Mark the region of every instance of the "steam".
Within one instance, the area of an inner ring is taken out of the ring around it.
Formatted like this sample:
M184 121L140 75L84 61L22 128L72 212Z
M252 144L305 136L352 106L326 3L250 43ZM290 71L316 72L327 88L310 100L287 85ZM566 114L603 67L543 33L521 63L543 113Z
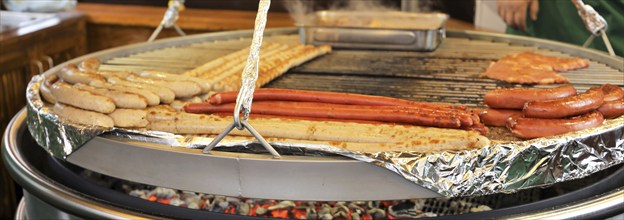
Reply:
M314 23L314 11L319 10L363 11L398 11L399 8L383 4L381 0L340 0L332 1L331 5L324 7L314 4L315 0L284 0L284 5L295 22L296 25L304 25Z

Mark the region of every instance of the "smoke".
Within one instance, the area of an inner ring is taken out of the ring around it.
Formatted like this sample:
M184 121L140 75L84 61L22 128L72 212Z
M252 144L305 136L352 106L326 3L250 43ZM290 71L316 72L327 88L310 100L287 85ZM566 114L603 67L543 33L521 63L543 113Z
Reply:
M384 4L382 0L341 0L329 1L332 3L328 5L320 5L321 1L317 2L313 0L287 0L282 2L295 22L296 25L304 25L314 23L314 12L320 10L329 10L352 11L398 11L399 9L397 5L392 5Z

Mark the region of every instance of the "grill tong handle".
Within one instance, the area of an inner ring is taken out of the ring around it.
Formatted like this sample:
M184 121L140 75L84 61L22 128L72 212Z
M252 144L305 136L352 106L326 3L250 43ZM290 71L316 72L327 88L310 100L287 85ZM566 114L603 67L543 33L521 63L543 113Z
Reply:
M615 56L615 53L610 42L606 33L608 26L607 22L601 15L596 12L594 8L589 5L584 4L583 0L571 0L577 9L579 15L582 19L584 23L586 28L591 34L588 38L583 45L583 47L588 47L592 43L596 36L601 35L602 38L608 51L611 56Z
M273 147L247 122L251 109L252 100L258 74L258 70L260 54L260 48L262 44L263 34L266 24L267 14L270 4L270 0L260 0L258 11L255 22L254 31L250 48L250 52L244 69L242 73L241 88L238 94L234 111L234 119L232 123L203 149L203 153L208 153L228 134L235 128L240 130L247 129L273 156L276 159L281 157ZM243 112L243 117L241 120L240 113Z
M147 42L151 42L155 40L158 35L159 35L163 28L169 28L173 27L180 36L186 36L185 32L179 27L176 23L179 17L179 11L185 10L184 1L186 0L169 0L168 4L168 8L165 13L163 19L159 25L154 31L149 38Z

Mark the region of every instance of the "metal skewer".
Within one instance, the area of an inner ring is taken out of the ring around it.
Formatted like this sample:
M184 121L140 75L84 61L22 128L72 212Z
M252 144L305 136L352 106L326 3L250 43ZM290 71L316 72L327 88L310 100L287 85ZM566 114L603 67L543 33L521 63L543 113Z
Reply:
M270 0L260 0L259 4L258 13L256 17L252 42L249 55L244 69L242 73L241 88L238 94L235 108L233 114L233 122L222 132L207 146L203 150L204 153L208 153L228 134L235 128L240 130L247 129L273 156L273 158L282 158L279 154L254 128L247 122L251 109L252 100L258 74L258 70L260 54L260 48L262 44L263 35L266 24L267 14L270 4ZM243 112L243 117L241 120L240 113Z
M179 17L179 11L185 10L184 1L186 0L170 0L168 4L168 8L165 13L163 19L159 25L154 31L149 38L148 43L154 41L158 35L159 35L163 28L169 28L173 27L180 36L187 36L184 32L176 23Z

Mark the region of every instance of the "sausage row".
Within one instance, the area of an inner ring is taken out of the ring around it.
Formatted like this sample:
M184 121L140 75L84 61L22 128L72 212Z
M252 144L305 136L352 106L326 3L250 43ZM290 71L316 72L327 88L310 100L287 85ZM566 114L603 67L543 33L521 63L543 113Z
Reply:
M591 88L583 93L577 94L575 89L570 85L547 89L525 88L499 89L487 92L484 98L484 103L491 107L480 112L481 119L486 125L495 126L507 126L515 136L525 139L555 135L576 131L601 125L605 118L613 118L624 115L624 90L618 86L607 84L602 86Z

